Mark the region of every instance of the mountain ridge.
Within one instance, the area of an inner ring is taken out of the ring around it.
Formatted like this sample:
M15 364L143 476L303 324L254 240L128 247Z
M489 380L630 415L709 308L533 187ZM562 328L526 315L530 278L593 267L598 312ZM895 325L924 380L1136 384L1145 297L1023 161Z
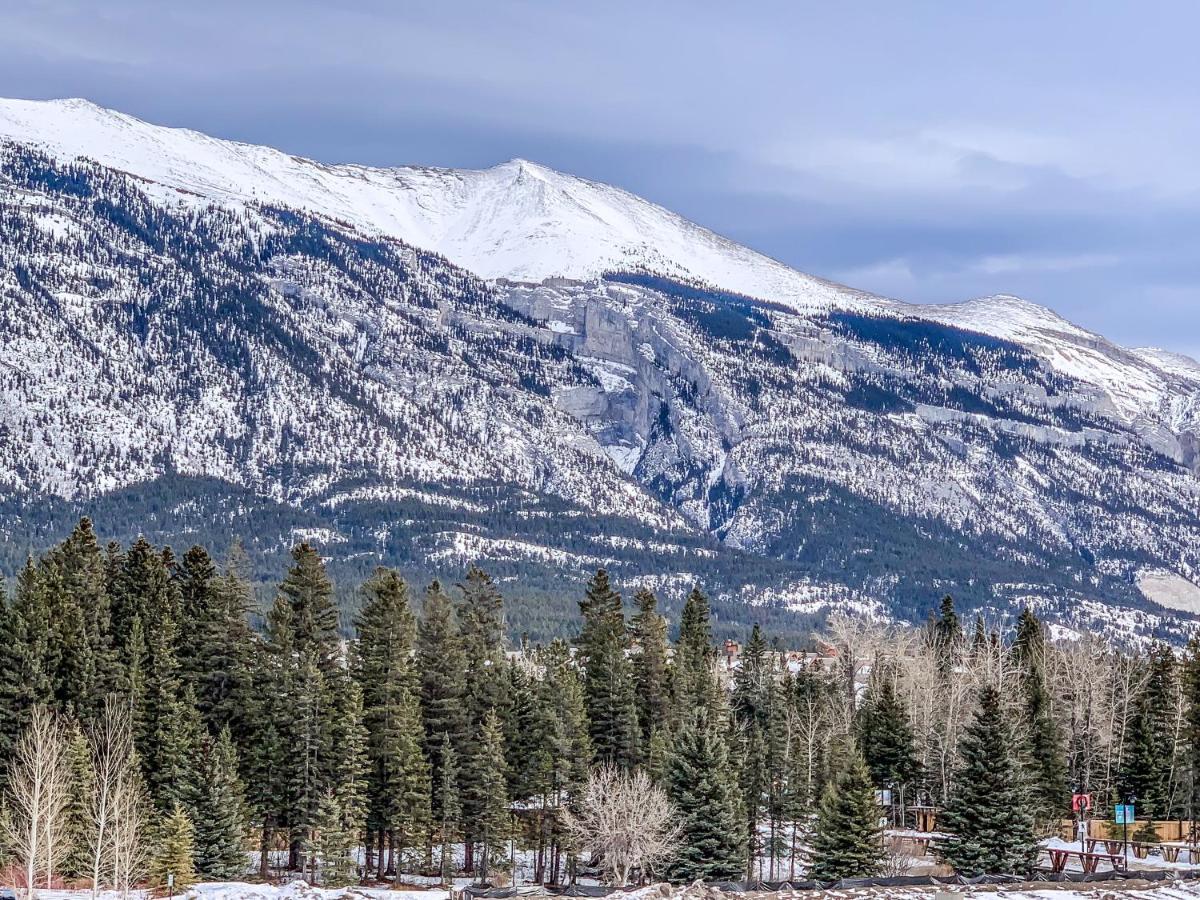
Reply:
M220 202L109 163L87 161L30 133L19 140L0 106L0 326L9 353L0 372L0 479L11 505L0 526L21 541L56 526L33 513L38 492L93 502L123 492L116 519L151 497L162 527L248 528L245 493L262 496L278 529L263 552L312 533L361 561L429 567L474 556L514 570L538 571L545 587L601 562L674 591L689 578L705 579L728 611L754 602L805 616L839 606L917 619L940 592L998 616L1029 603L1066 627L1116 631L1137 620L1139 634L1185 634L1189 617L1155 607L1139 584L1166 584L1159 571L1195 583L1200 569L1196 464L1197 385L1188 363L1119 347L1023 300L1004 296L948 307L918 307L846 290L842 304L757 296L693 272L630 270L531 280L485 277L430 248L257 193ZM588 246L587 213L611 195L584 196L583 181L564 175L575 194L548 193L552 211L580 197L583 218L555 217L553 239ZM543 187L521 184L526 213L506 213L508 253L528 244L529 222L545 224ZM544 176L519 160L508 167L500 186ZM790 284L835 289L797 272ZM554 507L560 529L534 528ZM191 490L209 498L192 514Z

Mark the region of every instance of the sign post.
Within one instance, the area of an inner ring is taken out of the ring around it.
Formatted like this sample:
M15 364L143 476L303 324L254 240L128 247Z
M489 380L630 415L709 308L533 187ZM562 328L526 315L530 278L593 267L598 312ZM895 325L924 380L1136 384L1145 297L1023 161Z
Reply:
M1088 835L1087 815L1092 807L1092 797L1090 793L1075 792L1072 797L1072 809L1077 815L1077 835L1081 845L1081 852L1086 850L1085 842Z
M1135 814L1135 808L1131 797L1130 802L1116 805L1114 809L1116 824L1122 825L1125 862L1126 869L1128 869L1129 846L1128 831L1129 824L1134 820Z

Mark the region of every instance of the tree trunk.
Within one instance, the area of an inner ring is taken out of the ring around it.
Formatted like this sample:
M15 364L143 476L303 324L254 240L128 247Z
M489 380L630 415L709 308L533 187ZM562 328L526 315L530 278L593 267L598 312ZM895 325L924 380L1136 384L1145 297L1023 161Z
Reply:
M264 819L263 825L261 833L260 847L259 877L265 882L269 879L269 860L272 832L269 820Z

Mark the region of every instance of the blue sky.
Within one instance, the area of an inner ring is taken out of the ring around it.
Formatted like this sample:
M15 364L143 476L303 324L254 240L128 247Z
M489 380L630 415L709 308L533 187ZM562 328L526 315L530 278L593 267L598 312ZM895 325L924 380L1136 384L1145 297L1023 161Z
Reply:
M1190 3L1026 2L963 5L944 2L584 2L384 2L105 0L10 0L0 5L0 95L34 98L81 96L145 118L335 161L484 167L517 155L627 188L804 270L906 300L944 302L999 292L1017 293L1128 345L1151 344L1200 355L1200 77L1200 7Z

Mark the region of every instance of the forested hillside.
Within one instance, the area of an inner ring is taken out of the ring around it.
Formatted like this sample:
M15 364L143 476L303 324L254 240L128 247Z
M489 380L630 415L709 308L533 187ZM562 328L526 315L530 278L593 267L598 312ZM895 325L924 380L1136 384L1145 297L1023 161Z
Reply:
M32 881L93 879L121 890L147 881L243 878L251 855L259 878L290 871L327 885L424 874L497 878L518 846L533 855L537 881L573 881L586 859L608 879L837 879L881 872L887 864L878 832L877 788L892 790L895 802L942 807L945 859L962 873L1029 871L1039 834L1056 833L1073 791L1093 795L1098 814L1131 795L1150 820L1184 815L1193 805L1200 740L1200 651L1193 645L1182 659L1163 644L1139 655L1122 654L1095 638L1053 643L1028 609L1009 630L978 619L964 627L949 596L922 630L835 616L810 654L777 650L776 636L755 625L743 645L715 643L711 607L701 585L692 587L676 624L662 617L653 591L633 586L629 603L602 569L579 592L572 640L514 646L505 639L505 597L490 575L473 566L457 585L410 586L396 571L380 568L360 587L361 607L350 622L341 622L324 562L311 545L299 544L261 624L249 616L254 601L237 559L220 568L199 545L178 556L140 540L126 548L102 545L86 519L65 542L27 564L0 610L0 780L9 822L2 853ZM625 829L651 829L656 839L622 862L589 817L635 787L648 801L625 813Z

